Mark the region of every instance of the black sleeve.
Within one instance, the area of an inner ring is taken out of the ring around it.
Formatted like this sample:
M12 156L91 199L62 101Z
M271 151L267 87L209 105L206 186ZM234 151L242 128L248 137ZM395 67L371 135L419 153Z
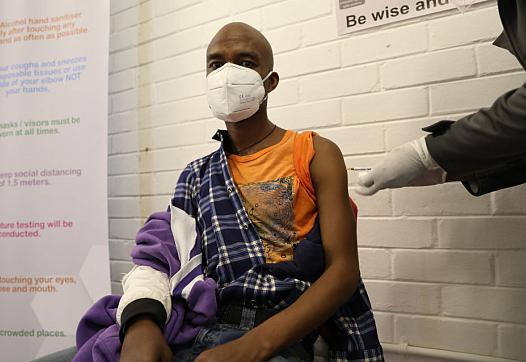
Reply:
M162 331L164 327L167 317L165 309L162 303L156 300L147 298L143 298L134 301L127 305L123 311L121 318L121 326L119 332L119 337L122 344L126 332L133 323L142 319L149 319L156 323Z
M460 177L496 167L502 165L510 160L526 156L526 84L521 87L509 92L498 98L490 108L480 110L459 120L440 132L435 132L426 137L426 143L429 151L434 160L452 177Z
M526 182L524 168L526 157L526 84L521 87L509 92L498 98L490 108L481 110L465 117L456 122L442 121L423 129L432 134L426 137L426 144L433 159L453 178L468 180L464 184L470 193L477 196L500 189L517 185Z
M426 143L429 151L434 160L454 178L463 178L462 176L474 174L481 171L499 167L514 159L526 157L526 83L522 86L499 97L490 108L480 110L457 121L441 133L434 133L426 138ZM497 39L494 44L509 50L518 60L526 71L526 2L519 0L498 0L499 12L504 31ZM513 177L511 170L510 181ZM502 176L502 169L498 172Z
M490 192L518 185L526 182L526 158L511 161L503 165L483 172L475 173L469 181L463 181L463 184L470 193L475 196L480 196Z

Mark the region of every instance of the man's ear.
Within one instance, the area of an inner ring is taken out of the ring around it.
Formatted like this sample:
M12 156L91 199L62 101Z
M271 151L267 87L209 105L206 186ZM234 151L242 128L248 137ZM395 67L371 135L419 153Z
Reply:
M278 85L279 83L279 75L277 72L273 72L269 77L267 80L267 86L265 87L267 92L268 93L272 92Z

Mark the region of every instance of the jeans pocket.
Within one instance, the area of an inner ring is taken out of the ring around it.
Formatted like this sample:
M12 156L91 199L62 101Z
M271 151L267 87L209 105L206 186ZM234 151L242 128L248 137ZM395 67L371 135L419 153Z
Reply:
M211 329L206 327L202 327L196 336L194 340L194 345L201 345L206 343L206 336Z

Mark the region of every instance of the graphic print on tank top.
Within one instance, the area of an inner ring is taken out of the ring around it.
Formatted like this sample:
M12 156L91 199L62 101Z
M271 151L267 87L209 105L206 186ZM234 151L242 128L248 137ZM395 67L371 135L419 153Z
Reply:
M268 181L244 184L238 184L244 206L258 233L263 243L266 261L269 263L292 260L293 253L293 249L296 239L296 233L294 225L294 201L295 197L294 182L294 177L290 176Z

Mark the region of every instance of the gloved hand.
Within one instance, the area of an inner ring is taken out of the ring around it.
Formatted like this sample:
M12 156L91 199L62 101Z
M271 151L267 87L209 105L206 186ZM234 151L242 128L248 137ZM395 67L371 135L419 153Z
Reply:
M443 183L446 177L446 173L432 158L427 149L424 136L418 139L400 146L389 152L385 158L370 171L360 173L358 179L358 186L352 188L358 193L364 195L373 195L378 191L387 188L398 188L408 186L422 186Z

